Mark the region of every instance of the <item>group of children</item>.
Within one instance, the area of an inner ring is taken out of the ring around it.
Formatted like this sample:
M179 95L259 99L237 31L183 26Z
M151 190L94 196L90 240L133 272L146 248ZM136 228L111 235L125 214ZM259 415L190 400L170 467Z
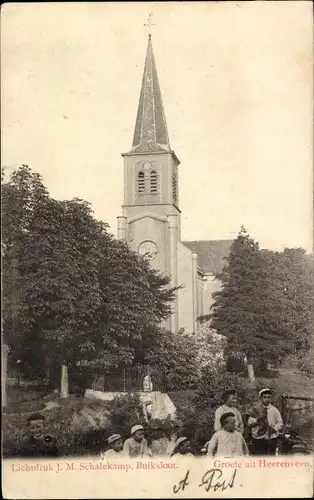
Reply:
M243 435L245 428L241 414L236 407L237 397L235 390L229 390L223 396L224 402L215 412L214 433L212 437L204 446L202 453L209 456L221 456L227 458L237 456L248 455L249 451L246 441ZM266 388L259 392L259 399L247 412L248 417L246 427L251 435L251 453L255 455L274 455L277 449L278 437L283 427L283 422L280 412L271 402L272 391ZM115 434L108 438L109 450L101 455L105 457L147 457L154 456L152 447L148 446L143 426L137 425L131 428L131 437L123 443L121 435ZM169 448L161 453L172 457L182 455L194 457L189 439L185 436L181 436L176 440L172 452Z
M272 391L268 388L260 390L258 401L249 408L246 415L247 420L245 428L241 414L236 407L237 401L236 392L232 390L226 392L224 396L224 404L216 410L214 428L216 432L208 443L206 443L206 450L207 454L213 456L218 455L227 457L232 456L239 456L249 454L248 447L243 435L246 429L247 436L250 436L251 452L254 455L275 455L278 447L278 437L283 428L283 420L279 410L271 403L272 397Z
M203 455L229 457L245 455L250 454L244 435L245 431L249 430L251 447L250 452L255 455L274 455L277 449L278 437L283 427L283 422L280 412L271 402L272 392L267 388L260 391L258 400L247 412L247 421L245 426L241 414L237 408L237 396L235 391L231 390L226 392L223 396L224 403L215 411L214 433L211 439L207 442L202 450ZM173 457L184 456L194 456L191 444L187 436L180 436L173 445L163 434L149 444L145 436L145 431L143 425L136 425L131 428L131 436L123 442L122 436L118 434L111 435L108 439L109 449L100 455L110 460L122 457L140 457L169 456ZM44 416L40 414L34 414L28 418L28 434L20 449L20 456L59 456L56 439L44 431Z
M105 459L114 460L118 458L146 458L158 455L169 455L167 456L184 455L193 456L190 441L185 437L178 438L171 452L168 440L168 446L159 448L158 451L153 447L153 442L149 447L145 434L144 427L140 425L136 425L131 428L131 436L123 444L123 440L120 434L114 434L109 437L108 440L109 449L105 453L101 453L101 458Z

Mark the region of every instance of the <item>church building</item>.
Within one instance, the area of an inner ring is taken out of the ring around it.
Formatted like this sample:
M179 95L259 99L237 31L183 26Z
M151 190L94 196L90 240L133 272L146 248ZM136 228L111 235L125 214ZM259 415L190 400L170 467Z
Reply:
M165 326L175 333L182 328L189 332L196 332L199 322L198 318L209 312L212 301L212 293L219 289L219 282L214 276L220 271L224 263L223 259L228 255L233 240L183 241L181 234L181 216L179 192L179 179L180 161L170 145L155 61L152 46L151 35L149 35L146 57L132 146L129 152L123 153L124 163L124 201L122 207L122 216L118 217L118 239L125 241L131 249L139 253L149 260L152 267L169 276L171 280L171 287L183 286L177 292L171 317Z

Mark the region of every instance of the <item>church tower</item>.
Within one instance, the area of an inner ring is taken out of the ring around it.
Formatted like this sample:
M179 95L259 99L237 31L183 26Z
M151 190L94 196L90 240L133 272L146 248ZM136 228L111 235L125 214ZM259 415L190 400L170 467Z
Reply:
M180 163L170 145L155 61L152 46L151 35L149 35L144 71L135 126L132 148L129 152L122 154L124 161L124 202L122 206L122 216L118 218L118 239L125 241L131 249L139 253L149 260L152 267L159 270L164 274L170 276L172 288L178 286L178 259L177 244L181 240L180 227L180 212L178 204L178 167ZM178 332L178 297L173 303L173 313L166 326L174 332Z

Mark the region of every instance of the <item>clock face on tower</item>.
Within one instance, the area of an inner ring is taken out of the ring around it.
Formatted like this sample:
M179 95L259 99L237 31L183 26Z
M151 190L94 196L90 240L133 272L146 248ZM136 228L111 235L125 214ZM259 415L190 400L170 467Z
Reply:
M146 259L149 260L153 260L156 256L158 252L158 250L157 246L154 242L147 240L148 241L143 241L139 246L138 252L141 255Z

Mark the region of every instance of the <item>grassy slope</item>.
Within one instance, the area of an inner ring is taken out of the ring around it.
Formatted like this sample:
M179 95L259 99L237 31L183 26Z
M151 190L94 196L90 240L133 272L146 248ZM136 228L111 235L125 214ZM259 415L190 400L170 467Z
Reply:
M104 443L106 437L106 417L108 410L108 403L106 402L71 396L65 400L53 397L48 399L58 403L59 407L53 408L48 410L44 410L46 401L45 401L43 392L33 388L26 391L21 390L17 388L9 388L8 395L8 406L3 409L2 420L4 451L5 455L23 439L26 431L26 421L28 416L35 412L43 412L45 416L46 426L46 431L58 437L59 444L65 454L72 449L93 448L93 440L95 443L95 447L98 451L99 443ZM92 416L92 425L86 416L86 412L91 418Z
M291 395L295 396L314 397L313 386L313 382L312 378L305 375L296 368L283 368L278 370L278 374L277 381L281 388L282 388L282 392L287 392Z

